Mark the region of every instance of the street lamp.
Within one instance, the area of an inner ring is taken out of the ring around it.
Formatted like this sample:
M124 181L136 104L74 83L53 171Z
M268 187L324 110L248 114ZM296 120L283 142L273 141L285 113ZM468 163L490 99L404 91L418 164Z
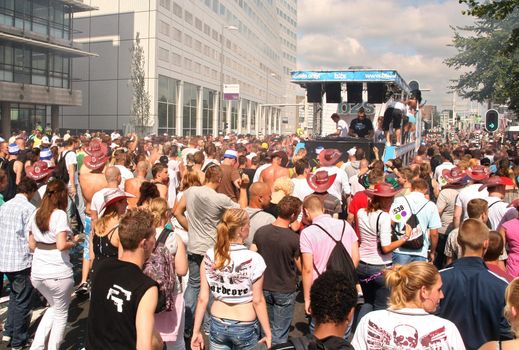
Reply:
M220 68L220 106L219 108L220 122L224 121L223 114L223 108L224 98L223 94L224 66L224 44L225 46L224 31L225 29L234 31L239 29L238 27L230 25L222 25L221 32L221 37ZM230 133L230 122L226 129L226 133ZM218 136L218 127L213 126L213 128L216 132L216 136Z

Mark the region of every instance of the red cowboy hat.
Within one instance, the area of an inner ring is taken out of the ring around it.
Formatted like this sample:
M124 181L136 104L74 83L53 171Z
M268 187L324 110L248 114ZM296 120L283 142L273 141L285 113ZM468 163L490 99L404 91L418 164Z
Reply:
M335 165L341 156L343 154L337 149L323 149L319 154L318 159L321 166L328 166Z
M28 177L36 181L39 181L50 175L53 171L53 168L49 168L48 163L45 161L41 161L41 160L36 162L31 166L27 168L26 173L27 177Z
M95 154L85 156L84 161L84 165L88 168L92 170L96 170L101 168L106 164L109 159L110 158L106 155L102 153L98 152L99 153L93 153Z
M471 179L475 181L479 181L484 180L488 178L490 174L490 170L486 166L477 165L467 169L467 174Z
M109 191L104 194L104 201L99 211L99 217L101 217L109 206L115 203L124 199L131 198L135 198L135 196L134 195L123 191L118 188L116 188Z
M307 174L307 182L311 189L318 193L326 192L331 186L335 180L336 174L329 175L327 171L323 170L319 170L314 174Z
M445 169L442 171L442 175L446 180L448 183L452 184L461 182L466 176L467 175L465 171L457 167L455 167L451 169Z
M381 197L393 197L401 191L401 189L394 189L393 186L387 183L381 182L383 183L378 183L375 185L373 190L368 189L364 192L370 197L376 196Z
M483 184L479 187L479 191L481 191L485 189L486 188L491 188L499 186L506 186L507 184L506 180L504 180L504 178L500 176L491 176L490 178L483 182Z
M97 155L99 158L98 154L106 155L108 151L108 149L107 145L100 140L98 139L92 139L89 144L89 146L85 149L85 153L88 155Z

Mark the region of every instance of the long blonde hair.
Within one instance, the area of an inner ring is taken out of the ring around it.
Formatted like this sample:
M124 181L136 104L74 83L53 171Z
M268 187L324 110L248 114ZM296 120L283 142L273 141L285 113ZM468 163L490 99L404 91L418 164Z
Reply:
M389 299L389 307L396 310L404 308L416 300L417 295L422 287L425 287L430 290L438 280L439 276L439 272L435 266L426 262L417 261L404 265L397 265L385 272L385 280L386 284L391 291Z
M249 217L246 211L242 209L227 209L225 212L220 222L217 226L217 237L214 249L215 253L215 260L214 269L222 269L230 260L230 240L236 237L238 229L242 227L248 223Z
M99 235L102 235L106 233L109 228L108 225L112 220L115 220L119 221L120 220L120 216L118 212L118 209L116 205L110 205L105 211L102 217L96 221L94 228L94 232ZM111 226L110 229L112 228Z
M150 210L153 216L154 223L155 227L160 227L161 223L163 219L167 219L167 215L169 210L168 203L164 198L160 197L151 200L150 204L148 209Z

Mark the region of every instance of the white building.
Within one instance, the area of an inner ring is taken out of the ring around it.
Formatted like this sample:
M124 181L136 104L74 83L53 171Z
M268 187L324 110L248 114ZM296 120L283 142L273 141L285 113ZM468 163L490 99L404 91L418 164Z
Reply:
M80 107L63 108L62 127L72 129L110 130L114 129L125 130L129 124L132 96L132 89L130 81L131 48L138 33L144 50L147 88L151 98L151 113L154 121L152 130L173 135L215 134L232 131L240 133L271 133L280 131L282 116L289 116L289 131L295 131L295 116L292 109L279 106L262 106L295 103L295 87L290 82L290 71L295 68L297 11L296 0L155 0L149 1L127 0L84 0L88 5L95 6L99 10L76 15L74 19L75 41L82 44L84 49L97 53L99 57L77 59L73 68L74 87L82 91L84 104ZM222 104L220 94L223 84L240 84L240 100L226 101Z

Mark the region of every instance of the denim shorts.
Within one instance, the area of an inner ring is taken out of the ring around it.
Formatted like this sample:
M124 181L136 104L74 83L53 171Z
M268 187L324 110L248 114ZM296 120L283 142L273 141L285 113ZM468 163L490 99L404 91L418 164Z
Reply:
M210 344L209 350L251 350L256 348L260 334L260 329L258 321L256 320L252 322L244 322L213 317L211 317L210 332L209 340Z
M86 260L90 260L90 236L92 227L91 226L91 219L89 216L85 216L85 221L84 230L85 238L83 242L82 241L83 253L83 259Z

